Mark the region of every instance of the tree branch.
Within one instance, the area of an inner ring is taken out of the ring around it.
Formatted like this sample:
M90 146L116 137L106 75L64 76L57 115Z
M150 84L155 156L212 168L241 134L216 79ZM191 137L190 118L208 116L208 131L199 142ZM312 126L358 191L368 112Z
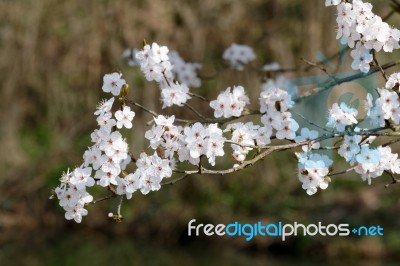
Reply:
M206 98L200 95L190 92L188 94L191 96L198 98L206 102L210 102L211 101Z
M380 64L377 59L376 56L375 50L372 50L372 53L374 62L378 68L382 75L385 80L388 81L388 77Z
M380 67L375 67L373 69L372 67L368 73L358 72L355 74L342 78L338 79L335 81L322 83L317 85L321 89L317 92L320 93L327 90L328 90L337 85L338 85L362 78L364 78L371 75L376 73L376 72L380 71ZM384 70L400 64L400 60L392 62L382 65L381 68ZM295 99L294 100L296 103L309 96L303 96Z
M386 173L392 178L392 182L385 185L385 188L388 188L390 185L400 183L400 180L395 178L393 174L387 171L384 172Z
M173 185L177 182L189 176L189 174L184 174L184 175L177 177L177 178L166 181L161 182L160 186L161 184L161 186L168 185Z
M309 65L313 67L316 67L322 71L332 79L334 79L332 80L336 82L339 80L335 77L336 76L327 71L327 69L319 64L315 63L314 63L303 58L300 59Z
M102 201L110 199L117 196L117 195L113 193L114 194L111 194L107 196L100 198L89 203L91 204L95 204Z
M204 119L205 119L205 117L193 107L190 105L186 103L183 104L196 114L199 118Z

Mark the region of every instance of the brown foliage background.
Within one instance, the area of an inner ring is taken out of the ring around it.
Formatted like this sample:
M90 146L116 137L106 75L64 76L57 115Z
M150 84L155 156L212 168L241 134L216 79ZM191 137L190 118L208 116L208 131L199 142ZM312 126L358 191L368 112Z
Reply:
M131 87L130 96L148 107L159 110L158 93L155 84L145 82L139 71L128 67L119 55L127 47L141 47L142 40L155 41L178 51L186 60L201 62L218 77L205 82L197 92L213 99L222 89L235 84L243 84L248 90L255 107L261 77L254 73L239 73L226 69L215 69L214 63L220 61L222 51L233 42L247 44L255 48L258 58L256 65L276 61L284 67L301 69L306 66L300 57L315 61L316 52L332 55L339 50L335 35L335 10L325 8L322 0L293 1L289 0L235 0L109 1L1 0L0 5L0 140L0 232L0 259L5 261L29 246L36 246L19 263L36 264L49 263L75 246L82 246L82 253L73 253L66 264L71 263L100 248L112 252L109 245L118 245L120 253L104 255L97 262L102 265L116 255L122 264L130 259L129 253L142 263L174 264L178 258L189 264L208 263L197 250L207 244L209 258L222 254L222 259L209 259L216 265L226 260L243 264L264 262L279 254L291 253L293 257L336 258L383 258L397 253L400 243L398 239L400 226L396 219L400 208L398 197L399 188L383 189L384 181L378 181L369 188L354 175L345 176L327 190L313 197L306 196L295 177L295 161L289 153L275 155L269 160L241 173L223 177L196 176L147 196L136 195L124 205L125 221L121 224L111 223L105 216L117 203L112 201L89 207L89 215L79 227L63 219L63 212L56 202L48 200L51 188L56 185L61 172L80 163L82 152L90 143L89 134L96 125L93 116L94 107L103 95L100 90L103 75L117 69L121 70ZM389 234L381 238L320 239L298 238L283 243L276 239L260 238L247 242L242 239L189 239L186 235L187 223L192 217L201 222L228 223L236 220L247 222L284 220L314 223L320 220L329 223L380 224L387 227ZM128 133L132 151L137 154L148 146L142 139L149 116L136 109L135 130ZM374 1L376 13L383 15L391 10L382 1ZM165 112L182 116L187 115L182 109L176 108ZM64 241L49 252L48 247L56 238ZM158 260L145 255L155 251L159 254ZM305 75L319 75L318 70L313 69ZM289 73L288 77L303 75L303 73ZM393 17L390 22L394 24L399 20ZM135 251L143 245L151 247ZM386 62L391 58L387 56L381 59ZM213 114L206 110L208 117Z

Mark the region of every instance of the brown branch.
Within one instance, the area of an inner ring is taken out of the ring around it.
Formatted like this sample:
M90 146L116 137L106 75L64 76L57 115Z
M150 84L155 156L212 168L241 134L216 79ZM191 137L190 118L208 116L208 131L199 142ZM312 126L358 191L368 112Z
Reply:
M388 82L388 77L380 64L377 59L376 56L375 50L372 50L373 59L375 64L378 68L382 75L386 82L387 80Z
M149 109L138 103L132 100L128 99L125 98L124 101L139 108L155 117L156 117L160 115L154 111ZM175 120L173 121L184 123L192 123L193 121L194 120L189 120L185 119L175 118ZM148 125L151 123L149 122L146 124Z
M282 151L298 147L312 143L318 142L336 137L342 137L349 133L345 132L340 132L342 133L325 134L320 137L311 140L307 140L297 143L293 143L274 146L252 146L253 148L262 149L266 149L249 160L243 161L239 166L222 170L207 169L202 167L196 170L174 170L174 172L179 173L183 173L184 175L178 178L165 183L168 184L173 184L176 182L185 178L189 175L196 174L207 174L224 175L235 172L239 171L250 166L263 159L270 154L275 151ZM378 132L376 131L388 129L386 128L378 128L367 131L354 133L361 136L391 136L393 135L400 136L400 132ZM333 176L343 174L352 171L356 167L354 167L338 172L329 174L328 176ZM241 144L236 143L232 143L230 140L225 142L239 145Z
M326 59L329 60L329 61L339 56L347 50L347 46L345 46L337 52L331 56ZM304 68L303 72L304 71L306 72L313 68L313 66L311 65L307 66L309 67ZM322 61L318 61L317 64L319 64L323 63Z
M391 145L395 143L400 142L400 139L396 139L392 140L386 143L382 144L382 147L385 147Z
M190 92L188 94L191 96L198 98L206 102L210 102L211 101L206 98L200 95Z
M400 183L400 180L395 178L393 174L387 171L384 172L386 173L391 177L392 181L392 182L385 185L385 188L388 188L390 185Z
M270 154L274 151L278 151L285 150L301 146L306 145L310 142L319 141L326 139L333 138L331 137L336 137L336 134L329 135L325 135L316 139L303 141L298 143L293 143L281 145L273 146L255 146L261 149L267 149L262 152L250 160L243 161L239 166L223 170L216 170L201 168L201 174L213 174L224 175L230 173L235 172L248 167ZM200 170L187 170L182 173L189 174L200 174Z
M107 196L100 198L89 203L91 204L95 204L99 202L113 198L117 196L117 195L113 193L114 194L111 194Z
M136 102L128 99L125 99L126 102L133 105L138 107L144 111L156 117L159 115L154 111L151 110Z
M358 72L357 73L343 78L337 79L337 81L333 81L331 82L318 84L317 87L322 88L317 92L320 93L327 90L328 90L337 85L343 84L344 83L351 82L355 80L369 76L376 73L376 72L381 71L379 67L374 67L373 69L372 67L368 73ZM396 61L395 61L382 65L381 68L384 70L400 64L400 60ZM296 102L298 102L305 98L309 96L303 96L298 98L293 100Z
M320 129L324 130L324 131L329 133L333 133L334 132L330 131L323 127L313 122L308 120L307 118L300 114L296 112L294 113L297 115L307 122L311 125L312 125Z
M204 119L205 119L205 117L193 107L190 105L186 103L183 104L187 107L199 117L199 118Z
M335 76L328 71L327 70L327 69L318 63L314 63L303 58L299 58L307 64L313 67L315 67L321 70L322 71L332 79L337 82L338 80Z
M122 196L121 194L120 199L117 210L117 214L119 218L122 218L121 211L122 204L123 200L123 194Z
M228 122L233 121L237 119L251 115L254 115L261 114L261 112L257 110L251 111L243 112L243 114L239 116L234 116L227 118L207 118L202 115L192 107L186 104L184 105L186 106L196 113L201 119L197 120L183 119L179 118L175 118L174 122L178 122L188 124L192 124L196 122L204 123L208 124L213 123L224 124ZM138 103L132 100L128 99L124 99L127 103L137 107L150 114L154 117L157 117L159 114L154 111L149 109ZM150 121L146 124L150 124L154 121Z
M351 168L341 171L329 174L327 175L330 176L334 176L344 174L352 171L356 168L355 167L351 167Z
M256 110L252 111L245 112L241 115L236 117L237 116L233 116L228 118L206 118L197 122L208 123L213 123L224 124L241 118L244 117L251 115L257 115L262 114L259 110Z
M188 174L184 174L184 175L177 177L177 178L166 181L161 182L160 184L161 186L168 185L173 185L177 182L187 177L188 176L190 175Z

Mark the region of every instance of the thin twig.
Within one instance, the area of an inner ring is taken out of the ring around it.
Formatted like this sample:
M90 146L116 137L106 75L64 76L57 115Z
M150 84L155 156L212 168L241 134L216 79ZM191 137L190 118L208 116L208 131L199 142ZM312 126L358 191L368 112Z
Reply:
M134 155L130 152L128 152L128 154L130 157L132 162L136 163L137 160Z
M387 80L388 82L388 77L380 64L377 59L376 56L375 50L372 50L372 53L374 62L379 69L379 71L380 71L382 75L386 82Z
M358 72L355 74L339 79L336 80L338 81L334 81L326 83L317 84L318 88L322 88L317 92L320 93L330 89L335 86L338 85L356 80L362 78L364 78L377 72L381 70L378 66L373 68L372 67L368 73ZM381 65L383 66L380 67L384 70L400 64L400 60ZM298 102L307 97L308 96L304 96L294 99L295 102Z
M183 119L179 118L175 118L174 122L178 122L188 124L192 124L196 122L205 123L207 124L212 123L226 124L225 123L247 116L252 115L262 114L258 110L250 111L246 112L241 115L237 117L233 116L228 118L206 118L192 107L189 105L185 104L185 105L198 115L201 119L197 120ZM157 117L159 114L154 111L149 109L138 103L132 100L128 99L123 99L128 103L138 107L146 112L150 114L154 117ZM146 123L149 125L154 122L152 120Z
M313 122L308 120L307 118L300 114L296 112L294 113L302 118L311 125L312 125L325 131L329 133L333 133L334 132L330 131L323 127L318 125L317 124Z
M196 114L199 118L204 119L205 119L205 117L193 107L187 103L185 103L183 104Z
M400 139L396 139L392 140L386 143L382 144L382 147L385 147L391 145L395 143L400 142Z
M237 145L241 147L245 147L246 149L246 147L255 149L259 148L263 148L260 146L248 144L244 144L229 140L225 140L224 143L232 144Z
M255 110L253 111L249 111L239 116L234 116L227 118L207 118L200 121L197 122L208 123L215 123L224 124L231 121L235 120L251 115L257 115L262 114L259 110Z
M382 136L380 137L385 136L387 137L392 136L398 136L396 137L400 136L400 132L368 132L370 133L363 135L366 136ZM360 135L362 135L361 133Z
M121 194L120 199L117 210L117 214L119 218L122 218L121 212L121 208L123 200L123 194L122 196Z
M298 143L294 143L274 146L259 146L257 147L262 147L267 149L265 150L250 160L244 161L238 166L236 167L223 170L215 170L202 168L201 173L204 174L213 174L224 175L230 173L235 172L248 167L252 165L258 161L261 160L268 155L274 151L277 151L289 149L301 146L306 144L311 141L319 141L333 137L336 135L331 134L333 135L328 135L320 137L316 139L304 141ZM199 170L187 170L183 173L190 174L200 174Z
M395 178L393 174L387 171L384 172L386 173L391 177L392 181L392 182L385 185L385 188L388 188L390 185L400 183L400 180Z
M102 198L100 198L91 202L90 204L95 204L102 201L110 199L117 196L117 195L113 193L114 194L111 194Z
M293 143L274 146L254 146L257 148L262 148L266 149L253 158L249 160L241 162L239 166L222 170L207 169L202 167L201 166L201 170L179 170L180 173L184 173L185 174L182 178L178 178L174 183L182 179L187 175L196 174L214 174L223 175L239 171L250 166L263 159L268 155L275 151L281 151L298 147L311 143L318 142L328 139L336 137L342 137L349 132L339 132L341 133L325 134L315 139L303 141L298 143ZM375 131L381 130L388 129L386 128L378 128L370 130L359 132L354 133L361 136L378 135L376 134L387 135L391 135L394 133L388 132L388 134L385 132L380 133ZM354 167L348 169L343 171L330 174L329 176L333 176L346 173L354 170ZM395 132L399 137L400 132ZM176 169L175 172L178 172Z
M125 99L126 103L127 101L128 103L138 107L148 113L156 117L159 115L155 112L156 111L151 110L136 102L128 99Z
M165 72L163 72L163 76L165 81L167 82L165 83L169 86L167 87L171 87L170 83L168 79L165 74Z
M124 99L125 101L126 102L135 106L136 106L155 117L159 116L159 114L154 111L149 109L138 103L129 99ZM187 123L192 123L195 121L193 120L189 120L185 119L175 118L175 122ZM155 120L151 120L146 123L147 125L151 125L154 121Z
M319 64L315 63L314 63L303 58L300 59L306 63L311 66L316 67L322 71L332 79L335 81L337 81L339 80L335 77L336 76L327 71L327 69Z
M338 172L332 173L327 176L334 176L344 174L352 171L356 168L355 167L351 167L351 168Z
M341 55L347 50L347 46L344 46L343 48L338 51L338 52L327 58L328 61L329 59L329 61ZM310 65L306 67L303 71L307 72L308 71L312 68L314 67ZM318 61L317 64L323 63L322 61Z
M168 185L173 185L177 182L187 177L188 176L190 175L188 174L184 174L184 175L177 177L177 178L166 181L161 182L160 186L161 184L161 186Z
M195 93L189 92L188 94L191 96L198 98L206 102L210 102L211 101L206 98L202 96Z

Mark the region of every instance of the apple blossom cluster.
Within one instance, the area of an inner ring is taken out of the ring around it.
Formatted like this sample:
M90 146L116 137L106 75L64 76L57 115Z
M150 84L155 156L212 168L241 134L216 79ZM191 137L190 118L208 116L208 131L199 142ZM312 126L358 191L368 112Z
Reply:
M300 149L295 154L298 160L297 177L308 195L313 195L320 189L325 190L329 185L333 162L326 150L336 151L351 167L362 179L370 184L372 179L387 173L391 175L400 173L400 160L388 144L375 145L374 141L380 133L384 136L396 135L400 122L400 101L398 91L400 87L400 73L390 74L384 88L376 88L377 96L368 93L365 103L366 116L362 118L357 108L344 102L333 103L326 117L325 128L305 119L310 125L328 132L320 136L320 132L307 127L300 127L291 113L297 88L289 83L282 74L273 79L266 79L261 85L258 109L251 111L245 107L251 104L243 86L229 87L208 104L214 117L210 118L199 114L200 120L189 120L158 114L126 98L127 83L119 72L104 75L102 89L106 93L111 93L113 97L100 102L94 113L98 126L91 134L92 145L84 152L82 164L71 171L63 174L54 192L65 211L65 218L79 223L89 213L84 207L95 200L87 190L95 185L106 188L116 195L130 199L135 192L139 191L143 194L158 190L173 173L193 174L210 173L220 174L239 170L252 164L270 152L278 150ZM372 5L361 1L325 0L326 6L337 5L338 39L352 48L353 68L368 73L374 52L382 50L389 52L399 48L400 31L391 27L372 11ZM185 103L192 97L188 87L200 87L201 81L197 74L201 64L185 62L178 53L156 43L144 45L142 50L125 50L122 55L130 65L138 65L147 80L158 82L161 91L160 96L164 108L176 105L194 109ZM144 133L152 152L138 152L138 158L130 154L128 144L120 129L132 129L135 114L127 104L135 105L152 114L153 120L147 124L152 126ZM232 44L222 55L232 68L242 71L248 63L256 58L252 48L245 45ZM206 165L216 166L217 157L222 157L227 153L233 159L232 168L225 170L206 169ZM274 63L262 66L261 71L271 72L280 70L280 64ZM242 119L247 115L259 115L259 118L250 121ZM331 140L335 147L326 146L324 140ZM181 163L186 167L193 167L188 170L178 169ZM223 149L226 143L230 145L231 153ZM276 147L271 143L276 139L282 141ZM373 128L359 128L367 123ZM115 98L120 102L119 106L114 106Z
M372 149L367 146L362 146L360 153L356 157L358 163L354 170L360 175L365 182L366 179L370 185L371 183L371 178L375 178L381 176L384 171L394 174L400 174L400 160L397 153L392 153L391 148L387 146L385 147L380 146L376 149Z
M254 149L254 146L263 146L271 143L271 137L275 128L276 132L275 135L277 139L286 139L293 140L296 136L296 132L299 127L298 123L292 118L292 114L288 111L293 105L290 95L284 90L263 85L260 94L260 103L261 121L263 126L256 125L252 122L242 123L241 122L229 124L224 132L231 132L232 136L230 140L232 142L231 147L233 151L232 156L237 162L243 162L246 158L247 154ZM222 116L221 112L217 109L214 114L215 118ZM219 105L212 102L210 104L211 108ZM224 99L220 99L219 103L224 104ZM216 101L218 102L220 96L225 94L225 92L220 95ZM240 95L244 95L241 91Z
M248 153L254 149L254 146L262 146L271 143L272 128L270 127L256 125L252 122L243 123L237 122L228 125L224 132L231 132L231 141L238 144L230 144L233 151L232 158L239 163L244 161Z
M291 99L291 97L287 91L275 87L265 86L263 84L259 99L260 103L261 121L263 123L264 127L268 129L268 131L277 130L275 135L277 139L286 139L293 140L296 136L295 132L299 129L299 125L292 117L292 115L289 110L293 105L294 103Z
M343 44L347 43L350 48L355 48L351 53L353 60L352 65L353 69L359 69L363 72L368 72L373 58L371 50L378 52L382 50L386 52L391 52L395 49L399 49L400 31L390 26L379 17L372 12L372 5L359 0L355 0L350 3L344 1L326 0L326 6L337 5L338 15L337 19L338 27L337 39L341 38ZM391 173L398 173L396 166L400 163L397 159L397 154L392 154L389 147L370 148L369 145L362 141L361 136L346 136L338 152L348 162L352 165L356 164L355 171L360 174L363 180L367 180L370 184L371 179L382 175L385 170ZM367 111L366 120L374 127L384 127L387 121L391 121L397 126L400 122L400 104L398 94L392 90L399 85L399 73L394 73L389 78L384 89L377 89L379 96L374 102L372 94L367 95L366 107ZM331 110L328 125L335 128L339 131L344 131L345 126L349 125L353 125L357 123L355 117L358 113L353 109L349 108L342 103L339 108L336 104Z
M384 171L394 174L400 174L398 154L393 154L390 147L379 146L376 148L369 147L376 138L374 135L367 138L363 138L357 134L367 130L355 127L358 123L356 117L358 113L356 109L350 108L343 102L339 105L335 103L329 113L330 114L327 126L334 128L339 132L345 132L347 126L353 127L353 131L352 135L344 134L343 141L337 153L341 156L351 165L355 165L354 169L356 173L360 174L363 180L368 180L369 185L371 182L371 178L375 178L381 176ZM400 102L397 93L391 90L398 84L397 73L393 73L389 78L384 89L376 89L379 96L374 102L372 95L368 93L366 102L367 112L365 119L374 127L384 127L387 121L391 121L397 126L400 122Z
M95 113L99 127L91 134L92 140L95 144L86 150L83 157L84 163L75 169L70 173L65 174L61 179L61 184L55 190L56 195L60 201L60 205L66 210L65 219L74 219L77 223L81 222L83 216L87 215L87 211L84 206L92 201L93 197L86 191L86 187L92 187L96 180L98 185L105 187L111 184L117 185L116 178L130 161L128 154L128 145L118 131L113 131L113 127L121 128L123 126L132 127L131 121L134 116L134 112L130 111L130 107L125 106L122 111L120 110L115 113L115 120L111 111L114 100L114 96L108 100L104 100L99 104ZM120 94L121 89L125 82L119 73L112 73L104 76L102 90L115 96ZM96 171L92 178L92 170Z
M174 82L173 78L172 67L168 54L169 50L166 46L159 46L156 42L151 45L146 44L143 49L136 53L136 59L139 61L140 67L145 76L148 81L154 81L158 82L161 90L161 100L163 103L162 109L174 105L183 106L190 98L188 85L184 83Z
M336 103L334 103L332 107L329 111L329 117L328 121L326 125L327 127L334 128L336 131L341 132L345 131L346 126L348 126L353 125L357 123L357 121L356 117L358 113L357 109L349 107L348 107L346 103L342 102L340 104Z
M370 64L373 60L372 50L378 52L383 49L386 52L391 52L395 49L399 49L400 31L397 29L392 27L387 23L383 21L381 17L373 13L371 4L358 0L353 0L352 3L342 0L326 0L325 2L326 6L337 6L338 13L337 18L338 29L336 38L341 40L341 44L347 44L351 49L352 47L351 55L353 59L352 68L367 73L370 69Z
M368 111L369 119L370 123L381 126L385 126L385 120L391 120L398 125L400 121L400 105L399 98L396 92L391 91L384 89L378 89L380 96L375 101L375 105L371 104L371 108Z
M156 154L149 156L146 153L142 152L139 159L136 162L137 169L134 173L130 173L123 178L119 177L117 179L117 183L116 194L121 195L126 195L127 199L130 199L135 191L140 190L141 193L145 195L152 191L158 191L161 187L160 183L163 179L172 176L172 169L170 164L170 160L161 158Z
M230 47L225 50L223 54L223 59L229 61L230 67L237 70L242 71L244 70L244 66L250 62L256 59L256 56L252 48L246 45L242 45L233 43Z
M139 61L140 67L145 76L148 81L155 81L163 84L166 82L172 81L173 76L172 71L172 66L169 60L168 54L169 50L166 46L160 46L156 43L151 44L153 45L146 44L143 49L136 53L136 59Z
M385 124L385 120L391 120L396 124L400 124L400 102L398 94L392 90L396 86L398 86L398 73L393 73L389 78L386 84L385 88L377 89L379 96L374 102L371 94L367 95L366 107L367 111L367 119L371 125L383 127Z
M63 175L60 181L61 184L55 189L55 193L65 211L65 218L69 220L74 219L77 223L81 222L83 216L87 215L87 210L83 207L92 201L93 197L86 191L86 187L92 187L95 183L103 187L107 187L111 185L117 185L119 176L131 159L128 153L128 145L125 140L117 129L124 127L131 128L133 119L136 114L127 106L123 106L123 108L115 112L113 118L112 108L115 98L113 97L108 100L104 100L98 105L94 114L97 116L96 120L99 127L91 135L93 145L86 150L83 156L84 161L82 165L76 168L70 173L69 172ZM102 90L115 96L119 95L123 86L126 84L120 73L112 73L104 75ZM94 175L91 174L94 169Z
M367 139L357 134L367 130L355 127L353 130L353 135L344 134L343 141L339 148L338 154L344 158L349 164L353 166L356 173L360 174L363 180L368 180L369 185L371 182L371 178L375 178L381 176L385 171L394 174L400 173L400 159L398 159L398 154L391 152L391 148L388 146L378 146L377 148L373 148L370 146L376 138L376 136L369 136ZM396 126L400 122L396 109L398 109L400 104L396 93L385 89L377 89L380 95L375 101L375 105L373 105L372 94L367 94L367 103L368 111L365 119L373 126L382 127L385 125L385 121L392 121Z
M318 139L319 135L319 132L315 130L311 130L308 128L305 127L301 129L300 134L301 135L297 135L294 140L295 140L296 143L300 143L305 141L309 141L309 143L302 146L302 150L305 152L308 152L312 150L313 149L319 149L320 147L320 142L316 141L312 141Z
M343 141L343 142L338 151L338 154L343 157L346 161L352 165L356 162L356 155L358 155L361 149L360 144L361 140L362 142L362 137L358 135L354 135L350 136L351 135L345 135Z
M226 139L225 138L222 131L217 124L210 124L206 126L198 122L190 126L181 127L173 125L175 116L167 117L160 115L158 117L154 117L154 124L152 128L145 133L145 137L150 141L150 147L163 155L163 157L168 158L173 161L175 154L180 162L188 161L190 163L197 166L200 162L200 157L205 155L211 165L215 165L215 158L224 155L223 145Z
M387 147L380 146L376 148L371 148L370 145L375 139L375 137L371 137L365 140L363 140L361 136L353 135L354 136L345 135L344 140L338 152L350 165L355 165L354 169L356 173L360 174L363 180L368 180L368 183L371 184L371 178L375 178L381 176L385 170L393 174L397 174L400 173L400 159L398 159L398 154L392 153L390 147L386 146Z
M316 193L318 188L322 189L326 189L328 187L329 179L326 177L329 173L329 169L333 162L327 155L322 155L312 151L320 149L320 143L318 140L319 136L319 132L315 130L311 130L305 127L300 130L300 135L297 135L294 139L296 143L308 142L304 145L302 147L303 152L296 154L299 160L298 165L298 176L299 180L302 184L302 188L305 190L308 195L312 195Z
M177 51L168 51L169 62L171 63L171 70L173 74L175 79L181 83L185 84L189 87L197 88L201 86L201 80L199 77L197 72L202 68L201 64L193 62L187 62L181 57ZM127 60L127 64L132 67L140 66L140 60L135 55L140 52L138 49L132 48L128 48L123 51L121 57Z
M95 182L93 178L90 176L92 169L89 167L81 167L75 169L72 173L68 172L63 174L60 180L60 185L56 187L54 191L56 196L59 201L60 206L64 208L65 212L65 217L68 221L74 219L77 224L81 222L83 216L87 216L88 212L84 207L87 204L93 201L93 197L86 191L86 186L93 186Z
M327 189L329 182L329 178L327 178L328 172L329 174L329 169L333 162L328 156L310 152L304 152L297 155L299 159L298 168L298 178L302 184L302 188L306 191L308 195L312 195L316 193L318 188L323 189Z
M222 117L227 118L234 116L236 117L240 117L246 104L250 104L250 100L246 95L243 86L234 86L231 93L231 87L229 87L223 92L218 95L217 99L210 102L210 107L214 108L214 117L218 118Z
M223 156L224 154L223 146L225 139L222 135L222 131L217 124L210 124L206 127L198 122L189 127L185 127L183 131L183 135L184 143L183 148L178 151L180 161L189 160L193 165L193 161L194 162L200 163L200 156L205 155L211 165L215 165L215 160L216 156Z

